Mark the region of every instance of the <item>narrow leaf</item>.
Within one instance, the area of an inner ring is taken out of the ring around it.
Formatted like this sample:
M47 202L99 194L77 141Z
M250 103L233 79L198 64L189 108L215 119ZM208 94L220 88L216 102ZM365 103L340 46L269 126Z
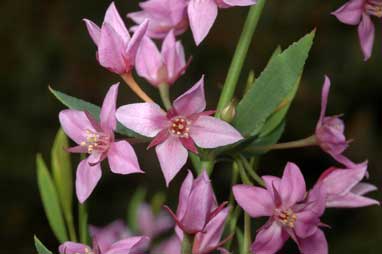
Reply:
M59 200L56 189L50 174L43 159L41 155L38 154L36 158L37 171L37 175L38 185L42 201L45 211L47 217L51 228L57 238L60 242L64 242L68 240L67 234L62 214L60 207Z
M66 94L59 91L55 90L51 87L49 87L50 92L64 105L71 109L86 111L90 113L95 119L99 120L100 111L100 107L97 106L93 104L77 98ZM144 138L144 137L136 133L131 130L126 128L119 123L118 123L116 131L118 133L126 136L133 137Z
M256 80L256 84L250 88L238 105L236 117L233 123L236 128L246 137L256 135L260 132L267 120L282 102L293 90L297 81L302 74L304 65L313 42L315 32L313 31L292 45L282 53L278 54L274 54L265 69Z
M134 193L129 203L128 208L127 220L129 228L134 232L137 232L138 228L138 224L137 220L138 216L138 210L140 205L141 205L145 198L146 194L146 190L142 188L138 188Z
M68 140L65 134L61 128L57 133L53 146L51 153L51 159L53 178L57 187L57 189L64 215L68 228L71 241L76 241L76 237L74 229L72 209L73 209L73 182L72 169L70 157L69 153L64 149L68 148Z
M35 235L34 237L34 241L35 247L38 253L39 254L52 254L52 252L47 249Z

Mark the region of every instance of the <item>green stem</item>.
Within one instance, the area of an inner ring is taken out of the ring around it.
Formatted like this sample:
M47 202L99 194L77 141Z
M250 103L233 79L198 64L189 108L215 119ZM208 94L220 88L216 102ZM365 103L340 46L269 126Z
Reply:
M242 164L243 166L253 179L260 185L264 187L265 185L265 184L261 177L259 176L251 165L243 155L240 155L240 160L241 158Z
M259 0L256 5L252 6L249 11L247 18L244 25L243 30L236 48L235 53L230 66L224 86L218 103L216 117L220 117L220 112L229 104L233 97L240 75L248 50L252 40L253 35L256 29L258 22L263 10L264 5L267 0Z
M187 234L184 234L184 235L181 248L181 253L184 254L192 254L192 249L193 239L192 239L193 237Z
M79 217L79 230L80 242L84 244L89 244L89 240L88 233L89 235L88 228L88 216L86 204L85 203L83 204L79 204L79 213L78 211Z
M312 136L299 140L283 143L274 144L274 145L265 146L257 147L253 147L249 149L246 150L250 151L255 151L253 152L260 151L264 151L277 150L284 149L299 148L304 147L317 145L317 140L315 135L312 135Z
M202 172L202 170L206 170L207 174L210 175L211 175L215 164L215 160L213 159L206 161L201 161L200 172Z
M241 159L239 159L234 162L233 167L236 168L234 167L238 168L238 170L240 174L241 179L243 183L249 185L253 185L253 184L250 179L246 173L246 172L242 163L240 160Z
M245 253L250 253L249 248L250 248L251 238L251 220L250 216L246 213L244 213L244 247L247 252Z
M77 238L74 226L73 218L72 213L68 212L67 212L65 217L66 219L68 229L71 242L72 241L77 242Z
M161 99L164 105L166 110L172 109L171 108L172 106L169 93L169 85L166 83L161 83L158 88L159 90Z

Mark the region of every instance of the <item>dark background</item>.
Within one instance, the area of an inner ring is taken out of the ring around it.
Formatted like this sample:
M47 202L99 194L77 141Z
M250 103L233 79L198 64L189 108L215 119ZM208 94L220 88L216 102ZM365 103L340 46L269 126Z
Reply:
M0 41L1 45L0 76L0 131L1 135L0 158L0 225L1 253L33 253L33 234L37 234L51 249L55 249L57 245L47 223L37 191L34 157L37 152L42 152L47 161L55 133L59 126L57 114L64 107L47 91L48 83L57 89L95 103L99 105L110 84L117 82L119 78L100 67L95 60L95 48L81 19L87 17L99 24L110 1L100 0L53 0L17 1L3 0L0 4ZM324 73L331 77L333 86L329 101L329 114L343 113L347 126L347 136L355 140L347 153L355 161L369 160L370 182L381 187L382 171L382 79L381 72L382 62L381 25L376 21L376 39L373 57L367 63L363 62L355 27L344 25L329 14L346 1L294 0L290 1L268 0L246 62L244 73L253 68L259 74L278 43L284 48L316 27L317 33L314 46L307 64L298 95L290 111L283 141L297 139L311 135L320 111L320 91ZM174 87L173 97L189 87L200 78L201 74L206 74L206 85L209 108L214 108L248 8L233 8L220 11L218 19L209 35L199 48L195 47L189 31L182 36L187 56L193 55L193 61L187 73ZM164 181L152 151L146 152L143 146L138 146L142 167L147 171L146 175L118 177L104 170L104 176L90 199L90 222L97 224L104 224L118 217L124 217L127 203L136 187L141 184L149 185L149 193L165 190ZM325 230L329 243L331 253L380 253L381 247L382 214L379 206L360 209L328 210L322 220L333 227ZM318 148L308 148L295 150L272 152L264 157L260 165L262 172L280 175L286 162L293 161L300 165L310 187L322 171L335 162ZM223 201L229 189L229 172L219 165L214 174L216 191ZM115 1L121 14L137 10L137 1ZM135 101L138 99L124 86L120 87L119 104ZM171 195L169 203L174 204L183 172L167 191ZM285 253L297 253L293 244ZM145 85L145 89L155 96L153 88ZM381 199L381 193L372 193L373 198Z

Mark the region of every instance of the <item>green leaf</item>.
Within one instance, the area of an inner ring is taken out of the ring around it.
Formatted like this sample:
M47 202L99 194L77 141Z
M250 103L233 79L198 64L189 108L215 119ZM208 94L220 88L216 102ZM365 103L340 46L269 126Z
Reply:
M72 209L73 209L73 182L72 169L70 157L69 153L65 149L69 147L68 140L65 134L61 128L57 133L55 139L52 149L51 154L51 159L53 178L57 187L59 198L63 211L68 228L71 241L77 241L74 229Z
M250 153L253 155L259 155L264 154L268 151L264 150L258 150L255 148L259 147L263 147L272 145L278 142L282 135L284 131L285 127L285 122L282 122L281 124L270 133L264 136L262 136L258 138L249 146L245 149L245 151Z
M100 107L97 106L93 104L77 98L66 94L59 91L55 90L51 87L49 87L50 92L64 105L71 109L86 111L90 113L95 119L99 120L100 111ZM131 130L126 128L119 123L118 122L116 132L123 135L131 137L144 138L146 138L138 134Z
M143 188L138 188L134 193L130 201L128 206L128 210L127 219L129 228L134 232L137 232L138 228L138 221L137 223L138 211L139 207L142 203L144 200L146 196L146 190Z
M35 247L38 253L39 254L52 254L52 252L47 249L35 235L34 237L34 241Z
M41 155L38 154L36 158L37 171L37 175L38 185L42 201L45 211L47 217L51 228L57 238L60 242L64 242L68 240L67 234L62 214L60 207L59 200L56 189L50 174L43 159Z
M296 83L302 74L304 65L313 42L315 32L313 31L292 45L282 53L278 54L274 54L265 69L256 80L256 84L250 88L238 105L236 117L233 124L243 135L247 137L259 134L267 120L287 96L290 95L295 88Z

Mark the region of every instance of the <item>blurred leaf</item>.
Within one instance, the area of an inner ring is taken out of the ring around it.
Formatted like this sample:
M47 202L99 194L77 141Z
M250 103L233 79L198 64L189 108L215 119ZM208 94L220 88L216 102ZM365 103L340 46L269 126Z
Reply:
M53 178L57 187L59 198L68 227L70 237L72 241L76 241L76 237L74 229L72 209L73 209L73 185L72 168L71 164L70 155L65 149L68 148L68 140L65 134L61 128L57 133L55 139L51 153L51 159Z
M138 230L138 220L137 222L138 214L138 210L140 205L141 205L145 198L146 194L146 190L143 188L138 188L134 193L129 203L128 208L127 220L129 228L135 232L139 231Z
M52 252L47 249L36 236L34 236L34 240L36 251L37 249L38 254L52 254Z
M37 175L38 185L42 201L45 211L47 217L51 228L57 238L60 242L64 242L68 240L67 234L62 214L60 207L58 195L52 179L50 174L42 157L38 154L36 158L37 171Z
M86 203L82 204L79 203L78 210L78 217L80 242L84 244L89 244L89 234L88 219L88 215Z
M236 230L236 238L238 242L238 250L240 254L248 254L245 249L244 242L244 235L242 231L238 228Z
M282 53L273 55L265 69L256 80L256 84L250 88L238 105L236 117L233 124L245 137L257 135L260 132L267 120L285 98L295 89L295 85L297 81L302 74L304 65L313 42L315 32L313 31L292 45Z
M49 87L50 92L63 104L69 108L71 109L89 112L95 119L99 120L100 111L100 107L97 106L93 104L66 94L59 91L55 90L51 87ZM144 138L144 137L136 133L131 130L126 128L119 123L118 122L116 132L123 135L131 137L135 137Z
M156 192L152 198L151 200L151 204L152 210L154 214L158 214L162 211L164 203L165 203L167 198L165 193L161 192Z

